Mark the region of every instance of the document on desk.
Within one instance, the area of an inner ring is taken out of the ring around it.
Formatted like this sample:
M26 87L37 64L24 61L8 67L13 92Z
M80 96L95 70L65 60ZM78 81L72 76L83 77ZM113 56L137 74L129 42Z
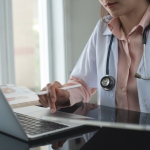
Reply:
M35 105L40 105L40 103L38 101L39 99L37 95L34 94L36 93L27 88L22 86L18 86L18 87L11 85L3 85L3 86L1 85L0 87L5 96L7 100L11 106L12 108L16 108L28 106Z

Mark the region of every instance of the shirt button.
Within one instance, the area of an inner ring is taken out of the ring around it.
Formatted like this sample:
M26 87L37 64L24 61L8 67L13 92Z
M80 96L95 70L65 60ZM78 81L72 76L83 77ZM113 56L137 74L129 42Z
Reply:
M128 39L128 43L130 43L130 39Z
M113 97L113 93L110 93L110 97Z
M122 92L125 92L125 88L122 88Z

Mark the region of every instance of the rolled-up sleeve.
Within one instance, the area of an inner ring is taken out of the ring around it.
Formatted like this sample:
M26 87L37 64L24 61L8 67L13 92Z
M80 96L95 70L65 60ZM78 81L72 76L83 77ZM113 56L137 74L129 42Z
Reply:
M69 86L79 84L83 85L82 86L78 88L68 90L70 94L70 99L69 97L70 103L71 106L75 104L76 103L81 102L79 101L87 102L89 101L92 95L96 92L97 88L91 88L87 86L83 80L78 78L70 77L70 81L69 79L68 83L67 83L62 86L66 87L64 86Z

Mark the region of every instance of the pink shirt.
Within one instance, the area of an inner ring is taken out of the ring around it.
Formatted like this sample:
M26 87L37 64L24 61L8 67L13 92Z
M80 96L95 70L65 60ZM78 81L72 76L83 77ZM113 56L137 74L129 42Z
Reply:
M118 50L118 63L117 80L115 97L116 101L116 107L124 109L127 109L136 111L140 111L138 96L136 79L134 75L137 71L142 57L143 51L143 34L142 36L143 31L148 24L150 24L150 6L149 6L139 24L132 29L130 33L126 36L121 27L121 23L119 19L120 18L114 18L109 22L108 26L112 33L117 37L119 41ZM75 78L71 77L68 83L63 86L66 86L76 84L82 84L82 86L83 87L70 90L69 89L70 95L70 101L71 105L75 104L77 102L81 101L88 102L92 95L93 94L95 93L97 89L95 88L91 88L87 87L85 83L80 79Z

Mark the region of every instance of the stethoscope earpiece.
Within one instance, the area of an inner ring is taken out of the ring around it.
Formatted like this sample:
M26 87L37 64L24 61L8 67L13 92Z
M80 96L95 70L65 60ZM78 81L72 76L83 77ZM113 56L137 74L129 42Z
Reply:
M146 80L150 80L150 77L147 78L143 78L142 76L137 73L135 73L134 77L140 79Z
M102 78L100 83L103 89L107 91L111 90L113 88L115 84L115 79L113 77L109 76L106 76Z
M145 56L146 46L147 32L150 28L150 25L148 25L145 29L143 33L143 54L144 58L143 56L144 60L144 65L146 77L147 78L143 78L140 74L136 73L135 73L134 77L140 79L146 80L150 80L150 76L148 76L146 64L146 57Z
M137 78L141 79L141 75L140 75L137 73L135 73L134 77Z

